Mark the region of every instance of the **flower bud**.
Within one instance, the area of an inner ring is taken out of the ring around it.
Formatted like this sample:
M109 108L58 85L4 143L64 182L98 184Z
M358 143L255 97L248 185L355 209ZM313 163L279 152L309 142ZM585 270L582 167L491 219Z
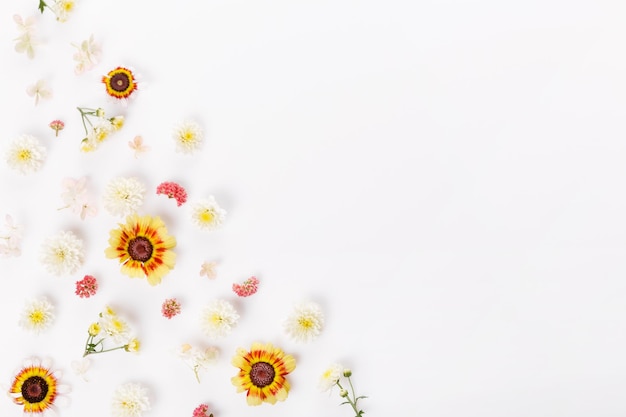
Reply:
M137 339L133 338L128 344L124 346L124 349L128 352L138 352L140 347L140 343Z
M104 110L102 108L98 108L96 111L96 116L99 117L103 117L105 114Z
M342 389L339 393L340 396L345 398L346 397L348 396L348 391L344 389Z
M352 373L350 369L344 369L343 372L343 376L345 377L349 377L353 374Z
M89 326L88 331L89 335L93 337L99 334L101 329L99 323L93 323Z

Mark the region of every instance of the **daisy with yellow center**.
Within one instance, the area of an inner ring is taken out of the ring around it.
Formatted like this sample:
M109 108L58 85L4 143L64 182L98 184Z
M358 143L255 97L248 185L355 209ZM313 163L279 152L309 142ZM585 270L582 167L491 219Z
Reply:
M305 302L296 305L293 310L284 323L284 330L289 338L296 342L309 342L317 338L323 329L324 321L324 317L321 309L318 304L311 302Z
M208 198L195 202L191 207L192 212L191 213L192 221L199 229L207 231L214 230L221 226L226 216L226 211L219 206L213 196L209 196Z
M287 398L290 386L285 376L293 371L296 365L294 357L285 353L280 349L269 343L263 344L254 342L249 352L240 347L231 361L232 365L240 369L239 373L230 380L239 392L247 391L247 405L256 406L266 402L274 405L277 401L283 401Z
M193 121L185 121L175 127L173 134L176 146L176 151L187 154L192 154L200 148L203 140L203 132L199 124Z
M124 102L132 96L132 95L138 88L137 78L131 69L120 66L110 71L106 75L102 77L102 81L105 85L106 91L108 95L116 99L124 101Z
M13 398L13 402L19 405L23 406L23 411L25 415L39 415L44 416L54 413L54 404L59 394L65 391L66 387L58 384L58 378L54 371L51 370L48 363L38 358L30 358L25 361L25 366L18 371L14 378L9 391L9 395Z
M28 301L23 311L19 322L20 326L26 330L36 333L39 333L48 329L54 320L54 306L44 297Z
M172 249L177 245L174 237L167 234L167 229L160 217L140 216L134 214L127 217L125 224L119 224L119 228L110 231L109 246L105 251L106 257L112 259L117 258L122 266L120 271L130 277L146 278L150 285L157 285L168 272L174 268L176 256Z
M46 149L37 138L31 135L25 134L11 140L6 151L5 158L7 165L12 169L22 174L28 174L38 171L43 165L46 155Z

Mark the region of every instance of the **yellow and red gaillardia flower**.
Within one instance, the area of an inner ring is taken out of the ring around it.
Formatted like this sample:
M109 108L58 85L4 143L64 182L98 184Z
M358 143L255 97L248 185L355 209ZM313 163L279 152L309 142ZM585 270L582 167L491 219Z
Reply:
M107 94L115 99L124 100L128 99L137 89L138 85L136 77L130 69L123 67L118 67L110 71L106 75L102 77L102 81L105 85Z
M175 238L167 234L167 229L163 221L158 216L154 217L148 215L140 216L134 214L127 217L125 224L119 224L119 228L110 231L109 246L105 251L106 257L113 259L117 258L122 265L121 272L131 277L141 278L146 277L150 285L160 284L162 278L175 266L176 254L170 250L177 245Z
M290 386L285 376L293 371L296 365L294 357L285 353L280 349L269 343L263 344L254 342L249 352L241 348L237 349L237 354L233 357L231 363L240 370L238 374L230 380L239 392L247 391L247 404L253 406L259 405L265 402L274 404L278 401L283 401L287 398Z
M66 391L66 387L59 384L57 374L51 370L48 363L38 358L30 358L25 361L24 366L18 371L13 380L9 393L15 403L22 406L25 415L39 415L43 416L49 413L54 414L54 404L57 399L59 394Z

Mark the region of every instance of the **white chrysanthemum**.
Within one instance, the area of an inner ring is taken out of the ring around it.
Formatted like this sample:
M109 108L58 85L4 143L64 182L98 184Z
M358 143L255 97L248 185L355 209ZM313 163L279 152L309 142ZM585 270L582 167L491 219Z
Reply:
M211 338L217 338L227 336L236 325L240 316L238 314L232 304L224 300L215 300L204 308L201 315L201 326L204 333Z
M71 232L67 231L61 231L58 235L47 238L42 245L41 261L47 271L58 276L66 274L70 274L76 272L83 262L84 253L83 252L83 242Z
M309 342L316 338L320 333L323 327L324 321L324 317L320 307L315 303L311 302L307 302L296 305L293 310L284 323L284 329L287 335L293 340L297 342Z
M42 167L46 154L46 149L37 138L31 135L24 134L13 139L10 143L7 150L5 158L9 167L23 174L26 174L38 171Z
M115 417L139 417L146 411L150 409L149 399L147 393L147 389L138 384L132 383L126 383L117 388L113 395L112 408L112 412Z
M326 369L320 378L318 386L319 389L324 392L330 390L339 380L343 371L343 367L338 364L332 364Z
M44 297L27 301L25 307L20 316L19 325L26 330L35 333L39 333L48 329L51 325L55 318L54 311L54 306Z
M187 154L192 154L199 149L203 141L203 132L199 124L193 121L185 121L175 127L173 135L176 145L176 151Z
M74 0L55 0L51 7L52 10L56 16L56 19L60 22L66 22L70 14L73 10L75 6Z
M131 329L126 321L110 310L109 309L110 314L103 313L100 320L100 324L105 333L117 344L127 344L131 338Z
M191 204L192 215L191 213L193 223L199 228L203 230L213 230L219 228L225 219L226 211L218 205L213 196L208 196L210 197Z
M122 217L135 213L139 207L143 204L145 189L144 185L140 181L135 178L118 177L111 180L106 187L103 196L104 207L109 214Z

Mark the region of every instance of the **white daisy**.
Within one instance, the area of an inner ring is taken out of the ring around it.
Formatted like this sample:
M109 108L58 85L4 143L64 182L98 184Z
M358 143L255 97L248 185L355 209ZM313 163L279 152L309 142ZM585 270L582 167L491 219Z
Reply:
M75 4L74 0L55 0L51 7L51 11L52 10L56 16L57 21L61 22L65 22L69 19L69 14L74 10Z
M104 207L109 214L120 217L135 213L139 207L143 204L145 189L144 185L140 181L135 178L118 177L111 180L107 185L104 191L103 197Z
M318 384L318 388L323 392L330 390L338 382L343 371L343 367L338 364L332 364L327 368L321 376Z
M69 231L62 231L57 235L47 238L42 245L41 261L48 272L58 276L68 274L75 273L82 264L84 258L83 241Z
M203 199L192 204L191 207L191 215L193 223L200 229L209 231L219 228L222 224L225 218L227 212L218 205L213 196L209 196L209 198Z
M99 322L104 332L117 344L127 344L131 339L131 331L130 327L126 321L118 316L112 309L108 308L101 314L101 318Z
M119 386L113 394L112 408L112 412L115 417L139 417L146 411L150 409L149 399L147 393L147 389L139 384L133 383L127 383Z
M27 301L20 317L19 324L22 328L30 332L37 333L37 334L46 330L50 327L55 318L54 311L54 306L44 297L40 298Z
M305 302L295 306L292 312L284 322L284 329L288 337L297 342L309 342L318 337L324 325L324 316L318 304L311 302Z
M193 121L185 121L175 127L173 134L176 146L176 151L186 154L192 154L199 149L203 141L203 132L199 124Z
M46 156L46 149L37 138L31 135L24 134L15 138L10 142L5 155L5 159L9 167L23 174L26 174L38 171L42 166Z
M224 300L215 300L204 308L201 315L201 326L204 333L211 338L217 338L227 336L236 325L240 316L238 314L232 304Z

